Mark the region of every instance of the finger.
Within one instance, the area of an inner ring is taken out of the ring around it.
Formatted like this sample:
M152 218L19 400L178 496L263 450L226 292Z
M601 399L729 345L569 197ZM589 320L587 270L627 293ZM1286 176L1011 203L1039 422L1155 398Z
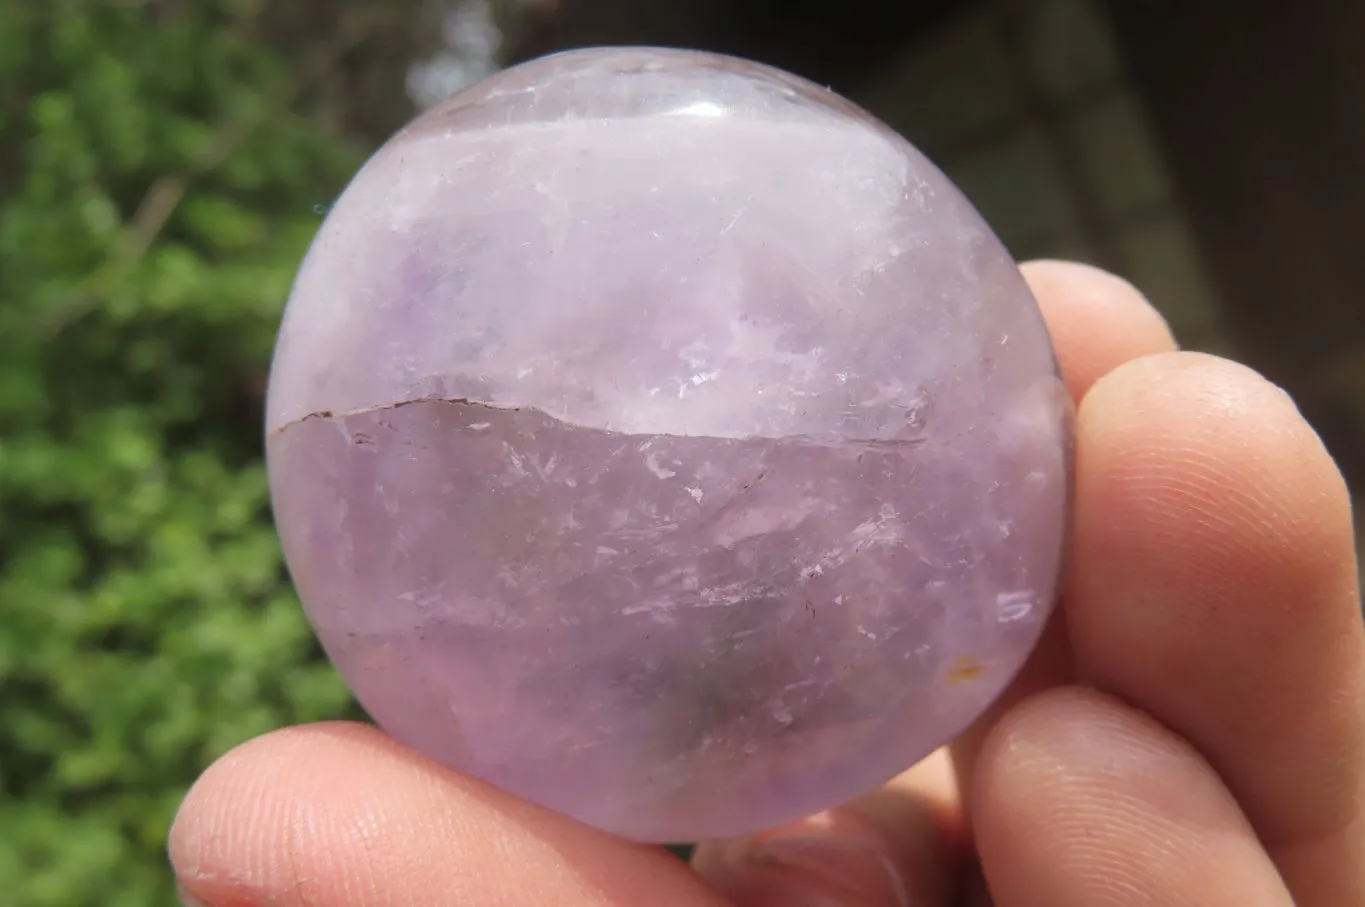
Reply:
M940 751L875 793L843 806L779 829L744 839L699 844L693 858L694 868L739 907L929 907L952 904L966 848L953 773L946 751Z
M1365 901L1365 630L1362 626L1348 496L1343 482L1327 452L1286 395L1248 369L1211 356L1169 353L1137 360L1107 375L1092 388L1080 408L1075 540L1067 594L1067 616L1077 669L1083 678L1145 710L1196 746L1219 772L1258 831L1301 907L1329 907Z
M1165 320L1135 287L1123 279L1089 265L1060 261L1043 260L1021 264L1022 272L1039 305L1047 325L1061 369L1075 400L1079 401L1097 380L1124 362L1146 355L1174 350L1177 345Z
M1177 345L1164 319L1136 288L1125 280L1088 265L1058 261L1034 261L1020 266L1045 318L1062 371L1075 401L1081 400L1097 380L1124 363L1150 354L1173 351ZM1071 680L1070 644L1059 612L1053 617L1021 673L997 702L954 743L953 755L968 795L971 787L965 784L984 736L1004 712L1031 693Z
M208 770L186 796L170 834L170 853L179 884L189 897L211 907L373 907L418 904L477 904L492 907L589 907L634 907L643 903L663 907L719 907L723 902L680 862L661 849L630 844L529 805L435 765L367 726L332 722L271 733L231 752Z
M990 734L982 750L976 782L974 826L984 875L997 907L1185 907L1292 907L1289 893L1236 801L1204 759L1186 742L1141 713L1097 692L1071 687L1044 692L1017 706Z

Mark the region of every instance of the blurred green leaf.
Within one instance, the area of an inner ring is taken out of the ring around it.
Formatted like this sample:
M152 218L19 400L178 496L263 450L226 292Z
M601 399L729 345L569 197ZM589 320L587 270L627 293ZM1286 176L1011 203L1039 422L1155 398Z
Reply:
M165 834L184 789L213 758L246 738L288 723L354 713L348 694L319 652L286 579L272 527L260 450L261 388L281 307L296 266L320 221L313 206L334 196L361 161L361 151L290 99L300 97L300 62L270 49L247 22L263 5L227 0L167 4L54 2L0 4L0 715L0 901L7 907L169 907L177 903L164 854Z

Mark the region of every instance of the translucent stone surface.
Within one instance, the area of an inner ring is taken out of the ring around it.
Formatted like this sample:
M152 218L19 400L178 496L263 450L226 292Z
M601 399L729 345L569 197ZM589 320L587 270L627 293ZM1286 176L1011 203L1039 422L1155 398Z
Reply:
M1069 407L1036 306L1008 253L945 177L897 135L845 101L791 76L737 60L684 52L611 48L551 56L496 75L420 118L377 153L336 203L302 267L282 328L269 394L268 450L273 499L289 565L318 636L359 699L389 732L436 758L530 799L622 835L657 841L693 840L766 828L866 791L951 739L999 694L1033 646L1053 601L1067 506Z

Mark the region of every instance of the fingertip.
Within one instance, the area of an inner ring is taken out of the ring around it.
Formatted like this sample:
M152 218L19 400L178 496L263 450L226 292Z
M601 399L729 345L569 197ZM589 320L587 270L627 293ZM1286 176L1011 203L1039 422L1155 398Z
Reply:
M1365 802L1365 629L1361 619L1354 533L1347 487L1330 454L1287 394L1246 366L1210 355L1172 352L1131 361L1099 380L1079 407L1074 544L1066 585L1067 621L1079 676L1143 709L1196 746L1237 798L1296 897L1313 904L1333 892L1365 893L1365 837L1358 832Z
M982 771L975 781L983 810L998 810L1002 804L1028 807L1025 812L1036 813L1035 802L1049 815L1098 810L1118 791L1110 789L1116 781L1124 787L1136 779L1178 786L1190 780L1217 781L1190 746L1147 716L1090 687L1064 686L1039 692L1018 704L993 727L982 746ZM1206 786L1189 791L1199 797L1198 803L1182 803L1185 797L1171 798L1168 805L1182 812L1188 807L1223 812L1237 824L1236 804L1225 791ZM1005 819L1020 818L1011 812Z
M1137 543L1174 553L1188 550L1188 542L1217 547L1218 558L1189 564L1205 581L1235 590L1248 569L1283 583L1291 594L1285 604L1301 599L1305 588L1353 580L1355 551L1349 494L1340 471L1313 428L1303 418L1291 396L1249 367L1217 356L1191 351L1144 356L1118 367L1095 384L1078 410L1077 539L1076 563L1081 577L1092 576L1092 586L1108 582L1094 566L1128 562L1133 551L1113 550Z
M1081 400L1097 380L1120 365L1136 357L1174 350L1177 344L1165 319L1136 287L1123 278L1087 264L1053 260L1039 260L1021 264L1021 271L1035 296L1051 334L1059 365L1075 400Z
M624 907L657 898L686 907L715 907L719 901L682 864L661 849L626 842L520 800L428 760L371 727L352 723L328 723L278 730L242 745L211 766L187 794L170 833L169 854L183 891L210 907L360 907L381 903L477 903L522 907L548 902L575 907Z
M332 740L347 750L384 753L391 743L372 727L353 722L326 722L273 731L240 744L215 761L194 783L184 797L174 819L167 840L171 862L188 893L193 895L198 884L215 875L218 868L231 865L244 854L258 856L267 850L262 838L281 831L278 811L287 804L281 802L278 784L291 784L307 754L316 750L323 776L333 774L332 759L320 752ZM408 773L408 763L399 753L388 770ZM263 871L264 867L252 865L247 874Z
M1008 892L1012 903L1046 903L1068 907L1103 903L1180 905L1196 892L1200 903L1215 907L1247 904L1289 904L1287 892L1236 802L1201 756L1187 743L1144 714L1094 690L1066 686L1030 697L1001 719L982 746L974 795L975 829L984 873L993 892Z

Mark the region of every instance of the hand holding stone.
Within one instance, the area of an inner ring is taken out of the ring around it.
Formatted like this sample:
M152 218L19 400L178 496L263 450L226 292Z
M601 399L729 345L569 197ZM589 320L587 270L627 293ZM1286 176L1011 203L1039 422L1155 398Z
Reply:
M272 483L290 564L318 632L355 691L391 734L340 724L281 731L240 748L211 769L186 799L171 840L185 896L210 905L532 904L581 905L848 905L986 903L977 863L997 905L1340 905L1365 903L1365 658L1347 496L1334 466L1286 397L1246 369L1209 357L1177 353L1163 322L1130 286L1081 266L1034 264L1019 273L962 197L910 148L856 109L784 75L697 55L606 52L526 68L418 123L373 160L332 214L303 270L282 338L269 406ZM1073 530L1059 618L1046 624L1063 538L1070 401L1079 402ZM622 841L741 835L702 844L692 872L659 850ZM873 794L861 793L956 736L956 742ZM627 58L634 90L613 94Z

